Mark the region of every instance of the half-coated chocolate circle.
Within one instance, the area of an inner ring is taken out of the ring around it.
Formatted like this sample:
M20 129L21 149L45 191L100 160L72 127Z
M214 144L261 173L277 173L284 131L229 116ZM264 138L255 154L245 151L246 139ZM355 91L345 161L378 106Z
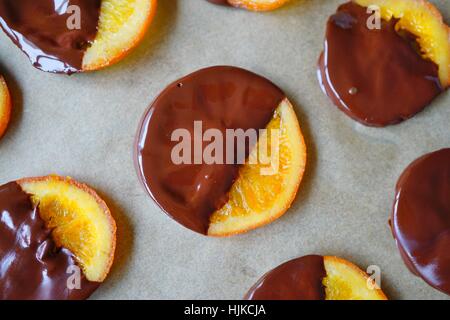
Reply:
M158 96L144 116L138 131L135 158L139 176L149 194L168 215L186 227L199 233L206 234L208 229L210 216L227 202L228 198L227 194L238 175L239 164L226 162L207 164L200 158L200 163L194 158L199 146L201 155L207 143L203 140L196 146L200 134L210 129L219 130L224 138L228 129L237 130L264 129L271 120L276 109L285 96L283 92L270 81L258 75L240 68L225 66L218 66L200 70L172 83ZM173 140L173 134L178 130L184 130L193 141L188 163L175 163L172 157L172 151L179 142ZM253 145L249 145L244 152L246 158ZM197 129L199 125L202 129L199 135Z
M414 36L406 32L400 32L396 30L397 20L393 18L389 22L382 20L379 28L370 29L368 25L372 13L368 13L367 9L352 2L340 6L336 14L330 17L327 26L325 48L319 59L319 80L323 90L340 109L352 118L366 125L373 126L385 126L398 123L413 116L424 109L436 97L444 90L440 84L437 65L430 61L423 59L418 50L418 45Z
M421 277L432 286L450 295L450 165L450 149L444 149L426 155L413 162L404 172L398 182L396 190L396 198L392 217L390 222L394 236L403 259L410 270L415 274Z
M0 186L0 300L80 300L88 298L98 287L99 283L90 282L84 277L71 252L64 248L58 248L52 238L51 230L47 229L44 222L39 215L39 209L34 206L29 195L24 192L16 181Z

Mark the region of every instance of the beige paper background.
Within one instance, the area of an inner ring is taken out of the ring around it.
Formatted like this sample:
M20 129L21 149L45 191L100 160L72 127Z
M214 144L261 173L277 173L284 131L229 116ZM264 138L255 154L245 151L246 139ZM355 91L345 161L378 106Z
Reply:
M33 68L25 57L4 34L0 35L0 67L12 89L15 106L11 127L0 144L0 184L19 178L54 173L71 176L96 188L109 204L118 222L118 246L115 263L108 279L92 298L101 299L240 299L259 277L284 261L308 254L336 255L349 259L364 268L373 264L380 266L382 273L382 286L391 299L443 299L448 298L409 273L401 260L387 224L394 198L394 188L398 176L411 161L425 153L450 146L450 92L445 93L422 113L403 124L382 129L368 128L356 123L337 110L321 92L316 76L316 62L321 51L326 20L342 0L314 0L296 1L282 9L270 13L260 14L214 6L203 0L160 0L156 18L143 42L130 57L117 65L99 72L70 76L46 74ZM139 185L132 161L133 140L140 118L151 101L167 84L199 68L218 64L244 67L267 77L282 87L295 105L309 148L307 172L296 201L286 215L271 225L244 235L226 239L209 239L183 228L161 212ZM450 22L450 0L434 1L446 17Z

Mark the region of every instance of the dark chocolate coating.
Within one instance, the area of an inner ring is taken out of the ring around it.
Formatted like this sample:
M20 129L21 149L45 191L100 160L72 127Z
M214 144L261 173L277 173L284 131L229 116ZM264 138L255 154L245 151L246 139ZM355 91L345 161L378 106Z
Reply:
M186 128L193 138L194 121L202 121L203 132L209 129L219 129L225 138L225 129L264 129L270 121L276 108L285 97L284 93L270 81L254 73L235 67L219 66L203 69L187 76L171 84L158 96L144 116L137 135L136 160L139 176L146 189L159 206L170 216L186 227L199 233L206 234L208 229L211 214L225 204L229 198L227 194L236 178L239 170L239 164L174 164L171 158L171 151L178 142L171 142L171 136L175 129ZM247 146L246 157L252 146ZM203 143L202 152L207 143ZM192 158L195 151L192 147Z
M209 2L217 5L230 6L231 6L229 2L227 1L229 0L206 0Z
M417 44L414 37L406 32L399 33L394 29L398 20L392 19L388 22L382 21L381 30L370 30L367 26L367 21L370 15L365 8L354 3L350 2L340 6L337 12L328 20L325 43L325 49L319 60L319 78L322 88L337 106L349 116L365 125L374 126L385 126L398 123L413 116L425 108L437 96L443 91L438 76L438 68L433 62L423 59L417 49Z
M0 300L78 300L87 298L98 288L99 283L88 282L82 275L80 289L69 289L68 283L74 283L68 278L74 274L69 268L77 265L72 254L69 250L62 248L57 248L51 236L51 230L46 229L44 221L39 216L38 209L32 203L29 195L25 193L17 183L11 182L0 187Z
M413 162L404 172L398 182L396 190L396 198L390 224L400 252L406 264L411 271L422 278L430 285L450 295L450 167L450 149L444 149L426 155Z
M279 266L266 274L249 290L244 299L249 300L325 300L325 288L323 284L323 280L326 276L323 256L313 255L309 255L289 261Z
M71 74L82 70L82 62L85 51L89 45L96 37L100 12L101 0L62 0L58 1L52 0L0 0L0 23L4 31L11 39L29 58L35 67L44 71L50 72ZM72 25L67 21L71 22L72 12L67 13L68 8L73 5L80 7L81 28L71 30Z

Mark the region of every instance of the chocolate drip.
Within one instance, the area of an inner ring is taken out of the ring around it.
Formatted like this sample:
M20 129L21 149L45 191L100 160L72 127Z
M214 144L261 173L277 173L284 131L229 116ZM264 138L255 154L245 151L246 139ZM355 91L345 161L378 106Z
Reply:
M411 164L404 172L398 182L396 190L396 198L391 223L392 230L403 259L411 271L422 278L432 286L450 295L450 165L450 149L444 149L424 156Z
M413 116L422 110L437 96L443 91L438 78L438 68L433 62L423 59L417 49L418 45L412 35L406 32L399 33L394 29L398 20L382 21L381 29L369 29L366 24L370 16L362 6L350 2L339 7L338 12L329 19L326 32L325 49L319 60L319 80L324 91L341 110L354 119L369 126L384 126L398 123Z
M324 260L323 256L311 255L289 261L279 266L262 277L248 292L244 299L249 300L325 300L325 288L322 282L326 276L326 272L324 264Z
M227 6L231 6L229 2L227 1L229 0L207 0L208 2L219 5Z
M44 71L50 72L71 74L82 70L82 63L84 54L89 45L95 39L99 20L101 0L0 0L0 23L4 31L11 39L29 58L35 67ZM72 29L72 22L74 12L70 11L71 6L77 6L80 10L81 25L79 29Z
M168 86L153 103L145 115L140 126L137 139L136 154L138 173L146 189L157 203L167 214L186 227L203 234L207 233L211 214L225 204L228 199L227 194L238 174L239 164L204 164L174 164L171 158L171 152L179 142L171 142L172 133L177 129L188 129L193 140L194 134L194 121L202 121L203 132L209 129L218 129L225 138L225 129L263 129L270 121L276 109L285 96L283 92L267 79L245 70L233 67L219 66L201 70L185 77ZM251 146L247 146L246 157ZM190 153L194 156L194 147ZM203 150L207 144L203 143Z
M87 281L83 276L81 280L81 289L68 289L67 283L73 283L69 277L75 273L69 267L77 266L74 258L69 250L62 248L57 248L51 236L51 231L45 228L44 221L39 217L38 209L34 207L29 196L23 191L17 183L13 182L0 186L0 300L45 300L49 299L62 300L68 299L75 300L88 298L97 288L100 284Z

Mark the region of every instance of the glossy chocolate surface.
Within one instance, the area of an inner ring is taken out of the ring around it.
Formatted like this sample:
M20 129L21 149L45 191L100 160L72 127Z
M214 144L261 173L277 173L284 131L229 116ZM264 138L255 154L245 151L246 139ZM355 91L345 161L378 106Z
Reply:
M29 58L35 67L44 71L59 73L74 73L82 70L82 62L85 51L89 45L96 37L100 12L101 0L0 0L0 23L3 29L11 39ZM73 19L75 12L71 10L76 6L80 9L80 29L74 29Z
M398 182L396 190L396 198L391 223L393 233L402 256L406 264L412 272L421 277L432 286L450 295L450 149L444 149L424 156L412 163L404 172Z
M422 110L438 95L443 91L438 78L438 67L432 62L423 59L418 52L418 46L413 36L405 32L400 33L395 30L396 20L382 21L381 30L376 29L370 30L367 26L369 15L365 8L350 2L339 7L338 12L329 19L326 32L325 48L319 60L319 80L324 91L341 110L354 119L366 125L373 126L384 126L398 123L413 116Z
M38 209L34 207L29 196L23 192L17 183L13 182L0 186L0 300L41 300L46 299L62 300L87 299L100 284L87 281L84 277L81 278L80 289L69 289L67 283L74 284L73 278L68 278L75 273L68 268L77 266L73 257L69 250L62 248L57 248L51 237L51 231L45 228L44 222L39 216Z
M225 204L228 199L227 193L238 175L239 164L204 164L194 164L194 143L192 143L190 164L175 164L171 158L171 152L179 142L171 140L172 133L177 129L187 129L194 138L194 121L202 121L203 132L209 129L218 129L225 138L225 129L263 129L269 123L276 109L285 96L281 90L267 79L243 69L225 66L219 66L200 70L177 81L168 86L153 103L144 117L137 136L136 159L139 175L146 189L157 203L167 214L186 227L203 234L207 233L211 214ZM247 146L245 156L252 146ZM208 143L203 142L202 151Z
M207 0L208 2L219 5L227 6L231 6L229 2L227 1L229 0Z
M325 300L325 288L322 282L326 275L326 271L324 265L324 260L323 256L311 255L289 261L281 265L264 275L248 292L244 299L249 300Z

